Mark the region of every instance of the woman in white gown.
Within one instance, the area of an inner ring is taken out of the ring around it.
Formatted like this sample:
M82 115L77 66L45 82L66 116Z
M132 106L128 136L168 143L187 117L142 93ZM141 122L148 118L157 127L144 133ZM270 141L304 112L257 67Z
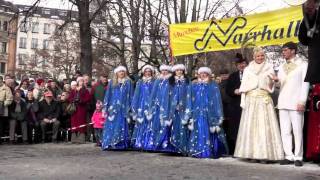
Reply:
M241 101L242 112L240 125L235 150L234 157L243 158L253 160L260 160L263 162L281 160L284 158L283 150L280 133L277 117L275 111L273 102L270 96L274 89L274 84L271 78L274 73L273 67L265 61L265 54L262 48L254 48L254 59L244 71L242 82L239 90L242 94Z

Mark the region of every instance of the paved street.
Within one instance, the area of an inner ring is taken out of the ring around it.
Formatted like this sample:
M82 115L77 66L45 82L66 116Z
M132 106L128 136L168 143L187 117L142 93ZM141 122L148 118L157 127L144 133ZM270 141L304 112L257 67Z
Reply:
M304 179L309 180L313 180L320 179L320 166L313 164L306 164L301 168L297 168L293 166L281 166L277 164L258 164L245 162L230 158L224 158L216 160L200 159L181 157L158 153L144 153L132 151L110 151L104 152L90 144L79 145L63 144L43 144L39 145L13 145L15 146L3 145L0 146L0 179L4 180L19 179L23 180L48 179L52 180L57 179L81 179L139 180L143 179L152 180L179 180L183 179L210 180L243 180L247 179L258 180L300 180Z

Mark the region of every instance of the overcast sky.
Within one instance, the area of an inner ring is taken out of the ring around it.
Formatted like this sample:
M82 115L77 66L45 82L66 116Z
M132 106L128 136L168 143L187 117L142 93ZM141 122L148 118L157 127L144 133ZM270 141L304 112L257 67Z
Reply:
M288 5L284 3L283 0L242 0L241 5L241 6L246 8L248 10L256 10L252 13L257 12L261 12L273 10L282 8L287 6ZM42 0L40 6L63 9L70 9L71 7L70 3L68 3L68 0ZM36 0L6 0L18 4L31 5Z

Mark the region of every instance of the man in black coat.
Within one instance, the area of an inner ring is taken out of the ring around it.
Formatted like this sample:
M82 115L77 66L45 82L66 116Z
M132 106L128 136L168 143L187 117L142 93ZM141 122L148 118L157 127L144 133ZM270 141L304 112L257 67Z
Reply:
M303 45L309 46L308 47L308 57L309 59L308 64L308 68L305 81L312 83L310 84L315 84L320 83L320 75L319 71L320 67L320 13L319 9L316 8L320 5L315 2L320 0L309 0L303 5L304 17L304 18L300 26L299 35L298 34L299 40Z
M38 119L40 120L40 124L42 132L42 144L45 140L45 138L47 126L52 125L53 134L52 135L52 140L53 142L57 142L57 136L60 124L60 122L58 119L60 115L60 111L61 109L58 102L54 100L53 93L50 91L48 91L44 93L44 95L45 99L40 102L39 105Z
M231 102L228 106L227 109L227 113L229 117L225 122L227 127L226 131L230 154L233 154L234 152L237 136L240 122L241 114L242 110L240 106L241 100L241 94L239 91L240 86L243 73L243 71L248 64L246 60L243 58L241 54L237 54L236 57L236 61L237 71L231 74L227 82L226 88L226 92L231 98Z

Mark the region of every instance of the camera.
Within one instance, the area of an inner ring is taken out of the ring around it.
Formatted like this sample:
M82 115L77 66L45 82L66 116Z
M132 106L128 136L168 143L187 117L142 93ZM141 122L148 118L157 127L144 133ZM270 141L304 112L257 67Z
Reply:
M315 25L314 27L310 29L307 31L307 35L309 38L313 38L315 36L313 35L319 33L319 31L316 27Z

